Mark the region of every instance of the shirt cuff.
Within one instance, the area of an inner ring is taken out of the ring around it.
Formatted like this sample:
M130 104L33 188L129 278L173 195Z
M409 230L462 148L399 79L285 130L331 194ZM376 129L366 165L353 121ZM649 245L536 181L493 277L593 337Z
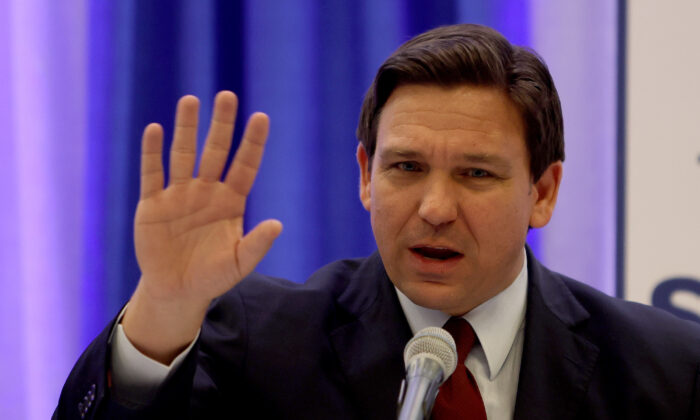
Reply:
M168 365L163 364L146 356L133 346L125 334L121 321L126 309L126 306L119 315L110 339L111 349L112 394L115 399L137 405L145 405L152 401L156 395L160 386L173 374L182 363L185 358L190 352L198 338L201 330L197 332L195 339Z

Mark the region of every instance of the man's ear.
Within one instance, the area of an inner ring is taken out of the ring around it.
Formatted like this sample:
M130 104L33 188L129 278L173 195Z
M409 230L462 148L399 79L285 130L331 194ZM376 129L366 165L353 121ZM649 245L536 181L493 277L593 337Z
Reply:
M371 196L370 181L371 171L369 163L369 158L363 145L360 143L357 148L356 156L360 172L360 199L365 209L368 211L370 210Z
M536 195L536 200L530 218L530 227L537 228L544 227L550 220L554 210L563 173L563 168L561 160L551 164L544 172L538 181L534 183L533 188Z

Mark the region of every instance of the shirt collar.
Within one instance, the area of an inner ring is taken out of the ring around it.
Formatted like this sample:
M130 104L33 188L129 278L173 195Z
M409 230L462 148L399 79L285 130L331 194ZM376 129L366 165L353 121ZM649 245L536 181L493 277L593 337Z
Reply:
M510 351L516 336L524 321L526 307L528 275L527 270L527 259L525 255L522 269L515 279L508 287L492 298L473 309L463 316L472 326L484 351L487 360L489 371L489 379L493 381L500 371ZM400 291L396 289L399 300L413 334L429 326L435 326L442 327L451 316L440 311L419 306L414 303Z

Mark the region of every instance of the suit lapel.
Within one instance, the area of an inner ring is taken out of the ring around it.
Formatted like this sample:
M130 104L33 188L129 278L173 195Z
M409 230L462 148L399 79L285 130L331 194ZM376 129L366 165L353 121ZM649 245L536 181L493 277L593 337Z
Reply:
M576 331L577 327L588 321L589 315L572 294L560 278L547 270L533 258L528 248L528 258L529 276L525 336L514 418L519 419L565 419L574 417L584 399L589 382L597 362L599 349Z
M350 392L362 414L361 418L392 418L396 416L396 404L401 381L405 371L402 356L404 346L411 336L411 331L398 301L394 288L385 272L379 256L375 254L366 261L356 272L347 288L338 298L338 305L341 313L347 313L347 321L330 332L330 339L348 383Z

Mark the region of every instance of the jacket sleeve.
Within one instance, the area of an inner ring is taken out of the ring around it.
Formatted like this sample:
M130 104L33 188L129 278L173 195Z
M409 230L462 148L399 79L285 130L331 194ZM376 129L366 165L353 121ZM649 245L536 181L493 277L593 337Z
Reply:
M144 406L118 400L113 394L112 390L110 364L111 357L110 344L111 334L118 318L115 318L92 342L78 360L71 372L62 390L58 405L53 415L52 419L141 419L164 418L185 418L188 412L194 374L196 369L196 356L200 342L195 342L193 349L184 360L182 364L160 388L151 404Z

